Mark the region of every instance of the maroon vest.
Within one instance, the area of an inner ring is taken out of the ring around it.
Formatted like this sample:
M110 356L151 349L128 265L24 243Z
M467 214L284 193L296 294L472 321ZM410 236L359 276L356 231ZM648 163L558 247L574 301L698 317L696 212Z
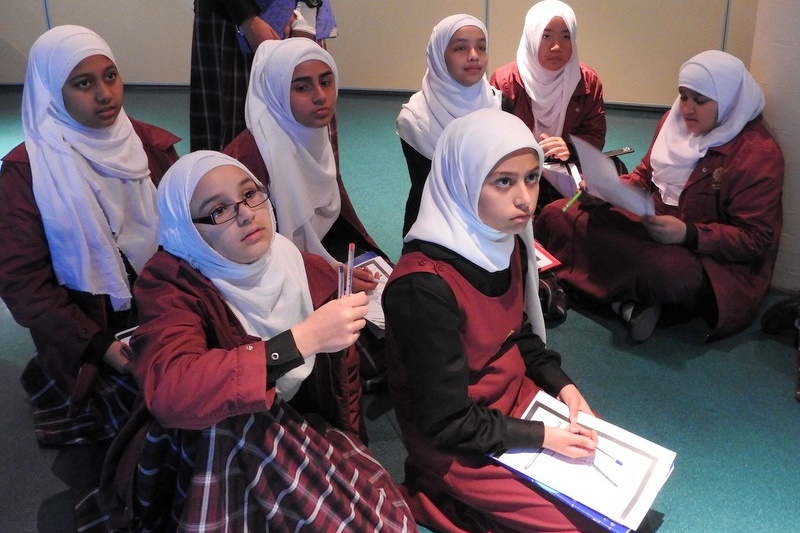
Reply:
M431 259L419 252L403 255L394 269L390 282L412 273L423 272L434 274L445 280L453 292L464 319L460 335L470 374L468 390L469 397L477 404L495 409L505 414L519 417L539 388L525 374L525 364L517 345L507 341L511 336L519 333L522 326L524 300L522 271L519 250L515 249L511 263L511 283L506 293L496 297L486 296L476 289L448 263ZM405 382L407 378L401 357L397 354L390 331L387 336L391 369L394 373L392 385L397 416L402 428L404 440L412 460L422 466L443 468L448 462L445 454L434 450L429 441L420 434L412 424L410 390Z

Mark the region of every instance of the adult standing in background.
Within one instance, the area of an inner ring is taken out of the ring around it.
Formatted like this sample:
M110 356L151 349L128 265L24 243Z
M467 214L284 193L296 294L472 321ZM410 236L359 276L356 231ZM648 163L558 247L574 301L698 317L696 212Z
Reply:
M318 1L304 0L295 11L295 2L282 0L195 0L190 83L190 141L192 151L203 149L221 150L240 132L245 129L244 107L254 50L265 40L278 40L287 36L326 37L335 35L335 26L329 6L319 12L321 16L317 22ZM286 20L284 24L272 26L259 16L268 9L275 11L277 15L269 20Z

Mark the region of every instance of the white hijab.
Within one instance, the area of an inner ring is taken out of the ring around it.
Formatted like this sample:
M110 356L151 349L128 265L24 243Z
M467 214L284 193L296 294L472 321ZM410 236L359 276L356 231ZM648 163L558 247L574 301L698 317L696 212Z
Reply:
M561 136L568 104L581 78L577 41L577 21L573 10L566 4L557 0L544 0L533 5L526 15L523 31L517 53L517 63L526 92L531 100L531 107L535 118L534 133L537 140L542 133L552 136ZM538 55L543 33L549 23L556 17L562 18L570 32L572 43L572 55L564 67L557 71L546 70L538 61Z
M114 309L129 309L131 296L127 275L120 251L124 253L137 273L156 250L156 228L155 187L150 178L147 155L125 112L121 110L114 125L103 129L85 127L72 118L67 111L62 96L62 88L73 68L82 60L93 55L103 55L114 61L113 54L105 41L92 31L79 26L66 25L53 28L39 37L30 50L22 101L22 121L25 144L30 160L34 196L41 215L56 277L60 284L88 293L109 295Z
M339 81L337 68L330 54L313 41L305 38L292 38L279 41L266 41L260 45L254 56L246 102L246 125L254 137L269 174L271 196L276 208L278 227L281 234L292 240L299 249L320 255L331 263L336 262L320 242L340 215L341 201L337 181L337 168L327 128L308 128L298 123L292 113L290 103L290 87L294 69L301 63L311 60L319 60L330 66L338 88Z
M158 188L158 208L161 216L158 229L158 241L166 251L188 262L211 281L231 308L248 333L266 340L300 323L314 311L301 254L289 240L275 233L265 256L250 264L237 263L223 256L206 243L191 220L190 203L194 191L201 178L209 171L220 166L231 165L242 169L259 185L258 180L237 160L215 151L197 151L181 158L165 175ZM313 368L315 356L310 356L301 366L294 369L277 380L277 392L284 399L290 399ZM266 205L272 215L272 206L268 201Z
M435 149L436 143L444 128L453 120L477 109L501 106L501 93L493 89L484 75L482 80L470 87L466 87L457 82L448 71L444 55L450 40L456 31L465 26L474 26L479 28L486 37L488 47L488 32L482 21L470 15L459 14L446 17L434 27L426 50L427 62L427 69L422 82L422 90L412 95L408 103L404 104L396 122L397 134L405 141L426 158L431 159Z
M486 225L479 217L478 204L483 181L501 158L521 148L535 149L540 163L544 160L543 153L528 127L517 116L494 109L482 109L452 121L444 130L433 157L431 172L424 186L419 214L404 240L408 242L418 239L443 246L489 272L508 269L515 242L514 235L500 232ZM532 223L529 223L522 237L526 245L528 266L525 290L525 310L535 333L545 340L545 329L542 309L538 296L538 272L533 244Z
M651 153L651 162L653 170L653 182L658 188L665 204L677 206L682 191L698 160L704 156L709 148L723 145L737 136L748 122L756 118L762 111L765 105L765 98L759 86L739 59L723 51L711 50L698 54L682 65L679 72L679 87L686 87L718 103L717 125L705 135L697 135L689 132L680 112L680 97L676 98L654 143Z

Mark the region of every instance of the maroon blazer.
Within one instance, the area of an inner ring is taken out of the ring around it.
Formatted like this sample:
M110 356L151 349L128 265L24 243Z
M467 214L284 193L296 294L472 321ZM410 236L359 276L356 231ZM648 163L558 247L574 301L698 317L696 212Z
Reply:
M581 79L577 85L567 108L561 137L568 141L568 135L574 134L601 150L603 149L607 127L606 123L602 84L596 72L586 64L580 62ZM513 104L514 114L525 122L533 132L534 117L530 98L525 90L516 60L498 68L491 76L490 83L501 91Z
M213 425L230 416L265 410L274 402L275 390L267 387L267 352L270 342L248 335L212 282L184 261L162 250L153 256L136 282L134 294L139 304L140 325L130 342L139 356L134 365L134 374L148 408L164 427L199 429ZM359 357L354 345L342 352L318 355L311 375L306 381L311 389L296 396L312 395L308 402L313 411L322 414L331 425L367 438L361 414L361 389L358 373ZM319 256L302 253L313 305L316 309L336 296L338 281L336 271Z
M95 335L107 329L107 317L111 308L107 295L94 295L69 289L58 284L53 268L41 218L33 193L31 169L26 148L23 142L5 156L0 171L0 197L4 199L4 207L0 212L0 295L18 323L29 330L39 356L48 374L65 391L72 392L87 347ZM157 186L166 171L178 158L174 145L181 139L163 129L131 119L135 131L142 141L148 158L151 177ZM91 372L82 375L95 375Z
M782 226L782 189L784 177L784 160L779 146L758 117L747 124L736 137L724 145L708 149L706 155L698 161L679 198L678 218L698 228L698 253L713 288L718 311L718 321L708 338L718 338L732 334L748 326L755 318L761 302L769 287L778 251ZM651 146L640 163L631 174L621 176L622 180L649 190L652 184ZM666 118L666 113L656 131L656 137Z

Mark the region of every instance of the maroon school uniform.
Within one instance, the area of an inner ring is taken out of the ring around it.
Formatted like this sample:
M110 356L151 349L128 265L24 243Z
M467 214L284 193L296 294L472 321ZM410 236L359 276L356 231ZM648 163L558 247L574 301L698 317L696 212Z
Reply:
M414 373L421 370L409 367L397 347L391 321L387 321L390 384L403 440L408 452L405 481L401 487L417 521L440 533L550 531L584 531L597 529L588 520L543 494L483 453L458 452L451 447L437 446L417 424L419 405L412 392ZM418 251L404 254L395 268L386 289L390 291L392 284L410 275L431 274L444 280L451 290L462 318L460 342L466 361L469 401L492 412L491 417L520 417L539 389L530 376L537 371L527 365L519 345L512 339L523 331L523 277L519 246L511 259L511 280L508 291L494 298L479 291L448 262L434 259ZM556 374L561 381L543 384L547 389L558 388L569 381L565 376ZM540 446L543 433L533 434L527 444L532 447ZM391 305L408 305L397 297Z
M152 531L292 531L300 529L311 531L417 531L409 510L390 477L357 437L364 434L357 355L352 347L336 354L318 354L314 369L292 401L286 402L276 396L274 387L267 387L266 353L271 342L248 335L211 282L186 262L162 250L151 259L138 281L135 296L140 301L142 324L132 342L140 357L134 368L148 406L156 386L203 393L158 404L157 419L142 404L110 448L100 488L78 502L77 520L83 531L114 531L118 528ZM314 308L335 296L337 282L334 270L319 257L303 254ZM202 346L213 356L193 358L193 376L204 375L203 383L175 382L178 373L167 372L167 366L185 364L181 346L190 352ZM321 415L330 426L304 418L299 411L308 408Z
M560 136L569 142L569 135L576 135L601 150L604 146L606 133L606 121L602 85L596 72L589 66L580 62L581 78L570 100L566 110L563 129ZM499 89L513 103L513 113L529 126L533 132L534 118L530 98L525 90L516 60L498 68L491 76L490 83Z
M77 444L107 439L113 436L127 417L137 390L131 376L122 376L103 365L100 369L85 361L87 349L97 334L109 331L113 311L107 295L93 295L59 286L54 273L40 213L33 194L31 168L24 142L5 155L0 173L0 195L6 206L0 213L0 295L18 323L29 330L37 352L24 371L21 380L34 408L35 431L42 445ZM157 185L166 171L178 158L174 146L180 139L163 129L131 119L134 130L141 140L148 159L151 178ZM70 402L79 408L69 417L68 410Z
M784 162L780 149L759 118L747 124L737 136L721 146L711 147L697 163L680 195L678 206L665 206L655 186L652 194L658 214L669 214L697 227L696 248L658 243L651 239L636 217L605 206L584 208L579 203L562 213L563 201L553 202L536 218L535 237L563 263L557 273L562 282L603 302L634 300L648 304L663 303L694 307L705 314L712 327L709 339L719 338L738 332L752 323L770 284L782 230L782 193ZM636 186L651 190L652 170L649 151L633 173L620 178Z

